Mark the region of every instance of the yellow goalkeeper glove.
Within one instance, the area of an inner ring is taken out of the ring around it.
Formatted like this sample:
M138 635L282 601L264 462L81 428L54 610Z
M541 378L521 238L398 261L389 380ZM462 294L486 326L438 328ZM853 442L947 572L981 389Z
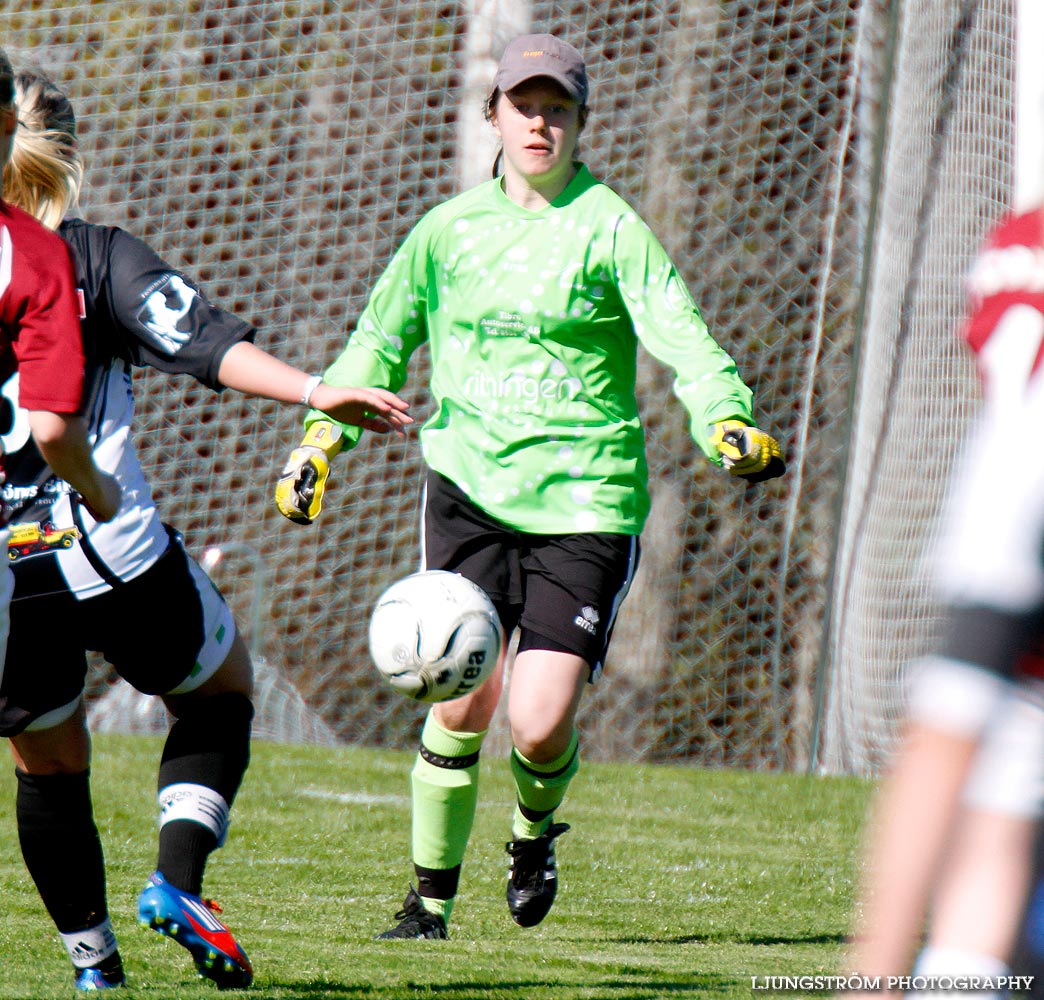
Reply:
M724 465L730 474L744 479L748 482L757 483L784 475L786 467L781 447L774 438L757 428L749 426L738 420L727 420L711 425L711 442L721 455Z
M329 421L317 421L308 427L299 446L292 451L275 487L275 502L280 512L289 519L300 524L310 524L320 513L324 491L330 468L330 462L342 447L341 427Z

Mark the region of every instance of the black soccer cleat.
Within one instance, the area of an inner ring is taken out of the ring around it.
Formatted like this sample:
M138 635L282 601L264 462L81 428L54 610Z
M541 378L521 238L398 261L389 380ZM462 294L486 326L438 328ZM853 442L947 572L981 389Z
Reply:
M395 914L395 919L400 922L394 927L378 935L377 940L414 939L447 939L448 935L445 920L439 915L424 908L421 898L411 884L401 910Z
M506 896L512 918L517 925L525 927L535 926L542 921L550 910L555 898L557 887L557 871L554 844L556 838L570 829L569 825L564 823L552 823L542 835L534 839L507 842L506 849L511 858Z

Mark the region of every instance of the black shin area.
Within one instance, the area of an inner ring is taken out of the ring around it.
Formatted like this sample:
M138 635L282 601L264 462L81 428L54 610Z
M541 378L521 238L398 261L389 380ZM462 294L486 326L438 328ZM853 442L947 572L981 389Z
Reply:
M202 786L218 793L231 808L249 763L252 704L244 694L225 693L187 702L180 709L180 714L171 729L164 748L158 775L158 791L181 784ZM199 894L208 855L218 844L217 835L205 824L189 819L177 819L161 824L157 867L171 884L184 891Z
M429 869L415 864L414 867L418 885L419 896L444 900L451 900L456 896L461 872L461 864L449 869Z
M107 917L106 892L103 851L93 816L88 770L75 774L32 775L17 769L16 819L21 849L25 863L46 908L60 933L70 933L96 926Z

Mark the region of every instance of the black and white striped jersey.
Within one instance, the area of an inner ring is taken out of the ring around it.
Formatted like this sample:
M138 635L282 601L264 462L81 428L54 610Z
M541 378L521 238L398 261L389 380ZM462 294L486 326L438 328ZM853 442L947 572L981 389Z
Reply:
M133 579L157 560L169 542L130 435L133 416L132 367L147 365L166 372L187 374L219 392L217 373L224 354L234 343L255 338L255 328L211 304L193 281L161 259L147 244L118 228L68 218L58 231L71 247L81 296L81 316L86 357L86 415L96 463L119 480L125 498L118 514L110 523L96 523L70 486L49 472L30 438L26 413L18 408L17 374L2 389L9 418L2 438L8 458L0 501L13 522L8 554L17 579L16 599L67 589L83 600L110 589L115 581Z

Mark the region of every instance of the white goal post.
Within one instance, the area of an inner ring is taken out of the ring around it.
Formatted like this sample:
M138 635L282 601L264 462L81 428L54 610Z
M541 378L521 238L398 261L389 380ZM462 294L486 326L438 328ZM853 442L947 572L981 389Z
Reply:
M1024 211L1044 204L1044 61L1040 49L1044 41L1044 4L1030 0L1017 0L1016 42L1015 144L1016 148L1013 183L1013 208L1018 211Z

